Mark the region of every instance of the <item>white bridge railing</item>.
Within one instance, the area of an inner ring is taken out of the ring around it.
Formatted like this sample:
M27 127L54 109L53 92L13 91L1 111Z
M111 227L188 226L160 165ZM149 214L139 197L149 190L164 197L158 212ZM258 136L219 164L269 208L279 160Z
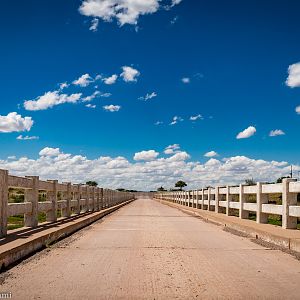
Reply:
M64 183L60 183L56 180L51 180L45 181L39 180L38 176L19 177L9 175L7 170L0 170L0 237L7 236L7 229L8 217L16 215L24 215L24 226L34 228L38 226L38 214L42 212L46 213L46 220L50 222L56 222L59 214L63 217L67 218L74 214L78 214L96 211L110 207L135 198L133 193L123 192L78 184ZM24 202L20 203L9 203L9 188L24 190ZM39 202L39 193L46 195L46 201ZM59 195L62 200L57 200Z
M228 215L232 215L234 209L239 211L239 217L245 219L249 217L249 212L255 212L257 223L268 223L268 215L273 214L282 216L282 227L286 229L297 229L297 218L300 217L300 206L297 205L297 196L300 191L300 183L292 179L283 179L282 183L274 184L267 184L257 183L257 185L250 186L244 185L208 188L199 190L185 191L160 192L156 193L155 198L169 201L183 205L199 209L204 209L218 213L222 210ZM281 194L281 205L268 203L271 194Z

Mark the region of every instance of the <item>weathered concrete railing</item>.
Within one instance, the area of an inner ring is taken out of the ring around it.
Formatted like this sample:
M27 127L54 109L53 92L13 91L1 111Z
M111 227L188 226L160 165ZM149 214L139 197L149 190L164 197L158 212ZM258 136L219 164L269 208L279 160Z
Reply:
M300 193L300 182L297 182L293 179L283 179L283 182L278 184L267 184L257 183L257 185L251 186L244 185L209 188L199 190L187 191L160 192L155 194L155 198L171 201L183 205L200 209L214 210L218 214L221 209L225 211L227 215L231 215L233 209L239 210L239 218L249 218L249 212L256 212L256 223L267 223L269 214L282 215L282 227L286 229L293 229L297 228L297 217L300 217L300 206L297 206L297 194ZM272 194L281 194L282 204L278 205L269 203L269 196ZM252 201L248 203L250 195ZM233 201L233 197L237 198L237 201Z
M9 216L20 215L24 215L24 226L34 228L38 226L38 213L42 212L46 213L46 220L50 222L57 222L57 213L60 209L62 217L70 217L72 213L78 214L93 211L98 211L135 198L133 193L122 192L84 185L67 183L60 183L56 180L51 180L45 181L39 180L38 176L19 177L9 175L7 170L0 170L0 237L7 236L7 221ZM12 188L24 190L24 203L8 203L9 188ZM39 202L39 194L41 191L46 194L46 201ZM58 193L60 193L62 200L58 200Z

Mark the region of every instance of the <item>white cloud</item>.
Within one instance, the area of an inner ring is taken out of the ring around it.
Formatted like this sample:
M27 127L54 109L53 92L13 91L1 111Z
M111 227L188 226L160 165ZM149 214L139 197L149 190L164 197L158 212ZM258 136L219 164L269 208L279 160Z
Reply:
M91 25L89 28L89 30L94 31L92 32L96 32L98 30L99 20L100 19L95 18L93 20L92 18Z
M237 139L241 139L248 138L252 136L256 133L256 128L252 126L250 126L244 130L237 135L236 137Z
M170 145L165 148L164 153L168 155L173 154L179 152L180 146L179 144L172 144L174 145Z
M182 122L184 120L182 118L178 116L174 116L171 123L168 125L174 125L178 123L178 122Z
M59 148L56 148L46 147L42 149L39 153L40 156L47 156L52 157L57 156L61 153Z
M153 124L157 126L159 125L162 125L164 123L161 121L157 121Z
M111 188L123 188L143 190L155 190L162 185L167 188L171 188L179 180L187 181L189 189L197 189L210 185L214 186L217 185L238 184L243 182L247 178L252 178L256 181L264 182L269 181L271 182L282 176L288 175L290 171L290 163L282 161L269 161L258 159L253 159L243 156L235 156L220 160L213 158L204 163L197 161L187 161L189 155L185 152L180 152L168 158L158 157L149 161L139 161L131 163L125 158L121 156L114 157L100 156L94 160L81 155L63 153L57 148L48 148L42 150L40 156L34 159L25 157L5 159L0 160L0 168L9 170L11 174L20 176L29 175L39 175L43 180L48 179L58 179L60 182L65 181L70 181L76 183L86 182L88 180L94 180L98 182L100 187ZM295 171L300 171L300 165L294 165Z
M96 105L88 104L84 106L88 107L86 108L90 108L95 109L96 107Z
M103 106L103 109L107 111L114 112L116 112L120 110L121 108L121 106L117 105L107 105Z
M82 94L80 93L73 94L69 95L65 94L60 94L59 91L54 91L52 92L48 92L46 93L42 96L40 96L34 100L26 100L24 103L24 108L27 110L34 111L41 110L45 110L54 106L66 103L75 103L79 101L80 101Z
M285 135L285 132L280 129L277 129L270 131L269 136L272 137L283 135Z
M135 82L137 81L137 77L140 76L140 72L136 69L133 68L129 66L123 66L122 69L123 71L120 76L122 77L125 82Z
M31 127L32 127L34 122L31 117L23 117L15 112L12 112L5 116L0 115L0 132L7 133L13 132L30 131Z
M76 80L73 81L74 86L75 85L78 85L82 87L85 87L89 85L90 83L94 81L89 74L85 74L83 75Z
M82 99L84 101L82 102L87 102L91 101L96 98L96 97L101 96L101 92L97 91L96 90L93 94Z
M191 78L185 77L181 79L182 82L186 84L190 83L190 79Z
M218 153L214 151L210 151L204 154L205 157L211 157L209 158L213 157L218 156Z
M60 90L64 90L62 89L69 87L69 84L66 82L64 82L59 85Z
M160 0L84 0L79 8L79 11L82 15L101 19L105 22L112 22L115 18L120 26L127 24L134 25L138 25L138 20L140 16L148 14L152 14L158 11L160 6ZM170 7L172 7L180 3L180 0L172 0Z
M296 87L300 87L300 62L293 64L289 66L288 71L288 77L286 81L286 85L292 88Z
M295 110L297 114L300 114L300 106L297 106Z
M143 151L135 153L134 158L135 161L150 161L156 159L159 154L159 153L153 150L149 150L147 151Z
M201 114L197 114L199 115L191 116L190 119L191 121L195 121L199 119L203 119L203 118Z
M27 136L29 135L26 136L20 135L15 139L20 140L36 140L40 138L37 136Z
M111 77L103 78L104 83L108 85L114 84L116 81L118 77L118 75L114 74L113 75L109 76Z
M139 100L145 100L146 101L151 99L155 97L157 97L157 93L156 92L153 92L149 94L148 92L144 97L139 97Z
M170 22L171 25L174 25L176 22L177 24L177 22L179 18L178 16L175 16Z

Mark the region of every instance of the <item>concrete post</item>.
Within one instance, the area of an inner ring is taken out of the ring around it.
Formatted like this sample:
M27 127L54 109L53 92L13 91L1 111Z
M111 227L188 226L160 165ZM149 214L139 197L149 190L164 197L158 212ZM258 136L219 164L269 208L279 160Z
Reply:
M218 213L219 213L219 187L217 187L219 186L215 187L215 212Z
M293 217L289 216L289 206L296 205L297 205L297 194L295 193L290 193L289 190L289 183L295 181L291 178L287 178L282 180L282 205L283 209L282 220L282 228L287 229L296 229L297 227L297 217Z
M228 185L226 188L226 215L228 216L232 215L230 213L231 209L230 208L230 203L232 199L232 195L230 193L230 188Z
M76 198L77 202L76 213L79 214L80 214L81 210L81 186L80 184L78 185L77 186Z
M70 217L71 215L71 208L72 192L72 185L69 181L67 184L67 190L66 194L67 206L65 210L63 210L63 217Z
M25 190L24 195L24 201L26 202L30 202L32 205L32 209L30 213L24 215L24 225L27 227L32 227L34 228L38 226L38 210L39 190L39 177L37 176L26 176L26 177L31 179L32 181L32 188L29 190Z
M211 204L210 206L211 196L211 187L208 187L208 209L206 210L210 211L210 208Z
M246 203L246 195L244 193L244 188L243 184L240 184L239 189L239 200L240 204L239 209L239 218L241 219L245 219L249 217L249 212L243 209L245 208L243 208L245 201Z
M196 209L198 209L198 199L199 201L198 196L198 190L196 190Z
M6 170L0 170L0 237L5 237L7 234L7 216L8 198L8 171Z
M204 207L204 190L202 187L201 194L201 208L203 211Z
M104 207L104 197L103 188L100 188L100 206L99 207L101 211Z
M256 199L257 205L256 222L259 223L267 223L268 221L268 215L263 213L262 212L262 204L268 203L268 194L263 194L262 191L262 183L258 182L257 185L257 190Z
M96 202L95 191L95 187L92 187L92 211L94 212L96 209Z
M85 188L85 195L86 199L85 204L85 212L89 212L90 208L89 202L90 200L90 188L91 187L87 186Z
M58 180L49 180L47 181L52 183L52 189L49 191L47 191L47 201L49 201L52 203L52 207L51 211L47 212L47 218L46 216L47 221L52 222L53 222L57 221L57 208L58 210L57 201L57 188Z

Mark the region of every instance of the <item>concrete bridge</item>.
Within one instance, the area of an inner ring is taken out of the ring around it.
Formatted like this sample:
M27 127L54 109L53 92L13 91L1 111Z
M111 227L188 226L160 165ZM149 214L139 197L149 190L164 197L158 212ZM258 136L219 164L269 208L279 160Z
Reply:
M0 293L6 293L16 299L201 299L298 299L300 294L300 264L297 249L300 238L299 230L293 229L286 229L266 223L266 215L274 212L288 218L297 218L297 196L299 183L287 180L277 185L267 185L210 188L197 191L162 193L154 195L139 194L133 202L133 194L105 190L55 182L42 182L37 178L12 177L2 170L1 193L1 201L5 198L10 187L25 189L25 202L18 205L9 203L5 207L7 217L13 213L22 213L33 223L26 223L26 227L6 232L0 242L0 256L3 262L9 263L8 257L21 258L29 247L33 251L43 246L45 236L56 241L61 235L75 233L52 245L48 244L45 250L39 252L1 274L1 286ZM37 211L47 208L46 213L55 207L55 217L60 216L57 210L68 210L58 219L53 221L53 211L45 225L33 221L33 208L37 204ZM266 198L275 192L281 194L282 204L268 204ZM246 219L247 215L242 211L255 211L261 213L261 218L256 222ZM45 191L48 204L43 206L36 195ZM254 203L247 202L250 195L257 195ZM295 219L287 219L286 224L294 224ZM228 208L239 211L237 217ZM279 205L276 209L267 205Z

